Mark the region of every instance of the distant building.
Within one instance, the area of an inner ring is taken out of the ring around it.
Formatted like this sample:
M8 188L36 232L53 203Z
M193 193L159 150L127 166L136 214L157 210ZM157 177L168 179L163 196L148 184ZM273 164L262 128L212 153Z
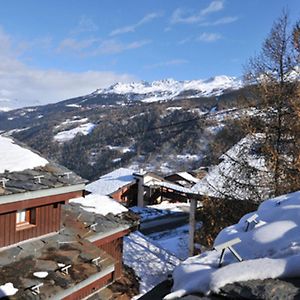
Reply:
M134 170L126 168L120 168L102 176L97 180L87 185L86 188L87 191L95 194L102 195L110 196L110 197L127 206L136 205L137 199L137 188L136 181L133 175L134 174Z
M172 174L171 174L165 177L166 180L177 184L186 187L191 187L200 181L200 179L199 179L192 174L188 172L180 172Z

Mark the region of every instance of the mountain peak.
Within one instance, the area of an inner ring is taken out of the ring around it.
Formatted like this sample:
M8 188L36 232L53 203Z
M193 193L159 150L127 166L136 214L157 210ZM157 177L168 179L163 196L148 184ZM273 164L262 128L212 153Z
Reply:
M150 102L164 100L178 99L182 95L186 95L189 90L193 95L189 97L200 97L217 96L221 94L226 90L231 89L233 90L242 87L242 82L238 78L221 75L204 80L196 80L178 81L172 78L168 78L151 82L144 81L140 81L128 83L124 83L118 82L107 88L97 90L93 93L105 95L110 94L126 95L128 99L133 99L135 94L139 101Z

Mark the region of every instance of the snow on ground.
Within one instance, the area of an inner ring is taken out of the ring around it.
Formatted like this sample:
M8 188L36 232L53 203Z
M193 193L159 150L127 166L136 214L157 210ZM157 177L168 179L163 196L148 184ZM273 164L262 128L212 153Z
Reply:
M110 213L114 214L115 215L128 211L125 207L116 201L107 196L103 196L95 194L90 194L86 196L78 198L71 199L70 202L80 204L81 208L89 212L92 212L98 214L106 215Z
M59 128L65 126L67 126L73 124L82 123L86 123L88 122L88 118L81 118L81 119L77 116L75 116L74 119L67 119L55 127L55 128Z
M133 206L135 207L130 207L130 210L137 214L139 214L141 221L142 222L148 220L150 220L161 217L166 216L180 212L185 212L189 210L189 204L185 203L169 203L168 201L164 201L160 204L156 205L150 205L146 207L140 208L142 207Z
M119 151L122 153L132 152L134 150L130 147L114 146L109 145L105 146L110 150L114 150Z
M82 105L76 104L67 104L66 107L80 108L81 106Z
M92 131L96 125L92 123L85 123L87 124L83 124L75 128L68 130L59 132L54 136L54 140L58 141L59 142L64 142L68 141L72 139L78 134L87 135L92 132Z
M134 179L133 174L135 171L131 169L125 168L120 168L102 176L97 180L87 185L86 188L89 192L91 192L95 194L104 195L109 195L124 186L134 182Z
M171 254L161 248L157 246L141 233L137 231L124 238L124 244L123 259L125 264L133 269L135 273L139 278L140 286L140 292L142 295L164 280L167 279L168 274L171 274L175 266L179 264L180 260Z
M196 161L200 159L201 157L199 155L193 154L186 154L182 155L177 155L177 157L179 160L186 161Z
M8 172L18 171L22 171L26 169L32 169L36 167L44 166L49 162L37 154L33 152L14 143L12 139L6 137L0 136L0 173L4 173L6 169Z
M250 213L241 218L238 224L226 228L220 232L215 241L215 246L235 238L240 238L241 243L232 246L239 254L243 258L244 262L238 262L227 249L223 268L218 268L220 252L214 251L207 251L202 254L188 259L175 269L173 275L174 281L173 292L164 298L167 299L174 299L193 292L200 292L207 294L211 291L217 292L223 286L229 283L254 279L258 279L275 278L279 277L284 278L300 276L300 203L300 191L265 201L261 204L256 212ZM247 232L245 230L246 220L255 214L258 214L258 224L253 224Z
M154 241L158 245L181 260L187 259L189 255L188 251L189 229L189 225L187 224L182 226L181 226L174 229L170 229L163 231L147 235L147 237ZM197 224L197 228L199 229L201 225L201 222Z

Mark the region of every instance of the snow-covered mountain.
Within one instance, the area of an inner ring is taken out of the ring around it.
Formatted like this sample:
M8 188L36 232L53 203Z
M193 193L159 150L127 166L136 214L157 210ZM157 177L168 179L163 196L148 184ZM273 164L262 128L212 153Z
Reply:
M242 81L234 77L230 77L223 75L204 80L177 81L173 79L167 79L156 81L150 83L145 81L128 83L117 83L107 88L96 90L92 95L110 95L114 94L126 96L127 100L136 101L151 102L163 100L168 100L186 98L206 97L213 96L218 96L229 90L235 90L242 87Z

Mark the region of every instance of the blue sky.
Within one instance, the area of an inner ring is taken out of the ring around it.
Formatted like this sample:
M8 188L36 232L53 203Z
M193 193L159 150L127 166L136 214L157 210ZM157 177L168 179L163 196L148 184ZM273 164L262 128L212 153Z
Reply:
M251 56L258 52L275 19L279 16L283 8L288 8L292 23L300 16L300 0L148 0L36 0L6 0L1 3L0 20L0 104L10 101L14 105L51 102L91 92L97 88L107 86L117 81L145 80L149 81L170 78L181 80L208 78L217 75L242 76L243 66Z

